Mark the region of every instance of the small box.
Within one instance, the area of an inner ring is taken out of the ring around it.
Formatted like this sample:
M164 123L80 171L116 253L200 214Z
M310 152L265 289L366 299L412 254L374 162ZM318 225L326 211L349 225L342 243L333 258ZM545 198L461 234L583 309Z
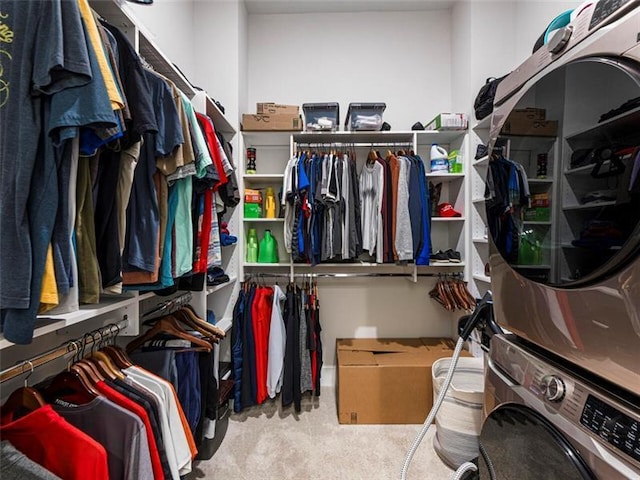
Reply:
M356 131L380 131L383 123L383 114L386 108L386 103L350 103L345 121L345 130Z
M263 115L282 114L299 115L299 105L290 105L278 104L271 102L264 102L262 103L257 103L257 107L256 110L257 114Z
M546 119L546 109L528 107L523 109L515 109L510 112L509 117L511 119L516 119L538 121Z
M468 128L468 119L466 114L462 113L441 113L425 126L425 130L464 130Z
M262 214L262 208L261 204L257 203L244 203L244 218L261 218Z
M282 114L281 113L268 115L262 114L243 114L242 119L242 131L302 131L302 118L297 114Z
M531 205L533 208L542 207L549 207L550 203L549 194L547 193L541 193L537 194L533 194L531 197Z
M445 338L405 338L403 339L338 339L336 343L337 361L338 417L340 424L418 424L423 423L433 403L433 392L431 368L434 362L440 358L452 356L456 344L453 340Z
M339 127L339 103L305 103L302 105L305 119L305 131L337 131Z
M245 203L255 203L262 204L262 194L259 190L251 189L245 189L244 193L245 197Z
M538 120L529 120L518 117L512 119L510 116L505 122L500 133L504 135L522 136L557 137L558 121L546 120L542 121Z

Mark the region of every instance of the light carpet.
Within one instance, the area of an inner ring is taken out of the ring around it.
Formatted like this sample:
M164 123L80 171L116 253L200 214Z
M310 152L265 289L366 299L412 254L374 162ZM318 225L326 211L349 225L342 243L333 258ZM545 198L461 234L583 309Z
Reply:
M342 425L338 423L334 389L324 388L320 398L304 397L301 414L296 414L292 408L281 409L280 398L268 401L260 407L252 407L231 416L226 436L220 448L210 460L195 463L188 480L200 478L232 480L281 480L285 479L306 480L388 480L399 479L405 456L421 425ZM451 479L453 472L439 458L432 448L432 441L436 426L432 426L418 450L410 467L408 479L435 480Z

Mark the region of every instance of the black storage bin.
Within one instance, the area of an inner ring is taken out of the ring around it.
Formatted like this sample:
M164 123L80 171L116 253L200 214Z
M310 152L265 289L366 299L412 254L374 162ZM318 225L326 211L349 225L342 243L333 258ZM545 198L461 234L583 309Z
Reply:
M337 131L339 128L339 103L304 103L302 106L305 119L305 131Z
M350 103L345 121L345 130L356 131L380 131L383 123L383 113L386 108L386 103Z

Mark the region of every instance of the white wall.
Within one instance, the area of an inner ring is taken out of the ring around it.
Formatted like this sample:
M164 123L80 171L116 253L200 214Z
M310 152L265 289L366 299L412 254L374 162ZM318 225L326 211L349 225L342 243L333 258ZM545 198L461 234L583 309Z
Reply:
M372 278L340 279L322 278L318 281L320 304L320 319L322 328L323 354L324 366L335 366L335 339L340 338L401 338L424 337L451 337L457 320L463 313L450 314L441 305L429 297L428 291L435 285L436 279L428 278L420 278L418 283L412 283L406 278Z
M151 5L141 5L127 1L127 4L149 33L162 52L177 65L192 83L196 70L196 57L193 46L194 16L194 0L157 0Z
M310 14L249 15L248 58L249 63L248 104L249 112L255 112L255 102L266 101L301 105L306 102L340 102L340 122L344 123L349 102L386 102L387 108L383 117L396 130L408 130L415 121L428 122L436 113L449 110L451 102L451 75L450 15L448 9L439 11L409 12L320 13Z

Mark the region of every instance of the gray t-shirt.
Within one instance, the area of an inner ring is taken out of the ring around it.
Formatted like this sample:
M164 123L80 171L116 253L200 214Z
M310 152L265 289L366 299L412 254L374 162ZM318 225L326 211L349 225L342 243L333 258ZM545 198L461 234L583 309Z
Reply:
M76 1L70 0L0 0L0 99L0 207L2 211L0 218L0 243L3 253L0 259L0 309L13 308L28 308L30 301L31 265L32 261L29 220L27 206L32 175L39 152L39 143L42 133L42 108L44 97L70 87L85 84L91 80L91 72L81 18Z
M68 422L93 438L106 449L110 480L154 480L145 426L137 416L103 397L97 397L88 404L76 406L67 406L54 404L54 410L58 413Z
M60 478L47 470L43 467L30 459L18 450L8 441L2 441L0 444L0 478L3 480L60 480Z

